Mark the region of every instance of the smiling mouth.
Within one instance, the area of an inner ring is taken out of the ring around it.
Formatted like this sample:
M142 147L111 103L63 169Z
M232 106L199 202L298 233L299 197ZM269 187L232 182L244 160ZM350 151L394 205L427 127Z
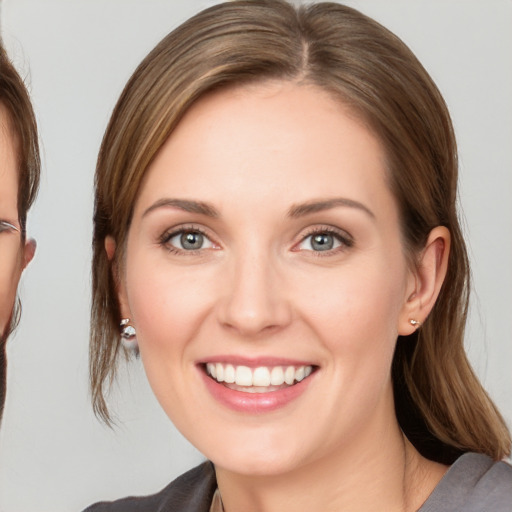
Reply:
M276 391L293 386L310 376L314 372L315 367L311 365L295 366L274 366L270 367L264 366L253 368L247 366L218 363L206 363L205 368L206 374L216 382L234 390L249 393L266 393Z

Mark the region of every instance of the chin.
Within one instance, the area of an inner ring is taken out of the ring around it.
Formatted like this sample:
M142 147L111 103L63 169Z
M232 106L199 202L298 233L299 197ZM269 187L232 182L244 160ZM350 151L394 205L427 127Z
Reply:
M279 457L276 453L260 452L255 456L251 454L232 453L234 454L225 453L211 459L215 466L230 472L245 476L264 477L282 475L290 472L298 467L297 461L282 457Z
M244 440L237 440L235 435L226 434L217 438L217 442L212 443L213 437L202 443L194 443L204 455L218 467L237 474L249 476L270 476L282 474L292 471L301 465L301 450L296 441L291 443L289 432L287 440L283 441L282 437L262 429L253 436L244 435Z

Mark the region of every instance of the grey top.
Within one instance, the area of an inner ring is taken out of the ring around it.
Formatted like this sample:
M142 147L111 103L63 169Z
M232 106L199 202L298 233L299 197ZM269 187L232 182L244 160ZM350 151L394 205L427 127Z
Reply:
M512 466L502 462L496 462L483 454L465 453L450 468L418 512L512 512ZM178 478L157 494L150 496L136 498L132 497L112 502L102 502L88 508L85 512L209 512L213 496L217 487L213 465L210 461L205 463L189 471Z
M512 512L512 467L504 462L496 462L483 454L467 453L455 461L418 512Z

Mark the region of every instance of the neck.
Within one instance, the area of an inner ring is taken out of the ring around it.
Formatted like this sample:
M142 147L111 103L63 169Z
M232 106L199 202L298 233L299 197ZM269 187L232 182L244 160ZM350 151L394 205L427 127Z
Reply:
M406 512L417 510L440 480L447 468L423 458L406 439L395 422L391 427L377 436L373 435L374 443L369 443L367 438L357 443L352 442L322 458L284 474L267 476L241 475L216 467L217 478L225 512L243 510L249 512L270 512L286 510L297 512L339 512L356 510L360 512L380 510Z

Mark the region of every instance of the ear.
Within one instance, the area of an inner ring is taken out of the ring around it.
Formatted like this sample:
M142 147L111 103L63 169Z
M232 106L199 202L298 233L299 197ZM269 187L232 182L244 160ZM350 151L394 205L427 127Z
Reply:
M443 226L438 226L431 231L424 249L419 256L416 269L411 272L411 278L406 301L402 309L399 320L398 331L399 335L408 335L414 332L427 318L436 301L445 278L447 270L451 239L449 230ZM411 320L419 322L418 326L411 324Z
M36 241L33 239L27 239L23 250L23 263L22 267L24 270L27 266L32 260L35 254L36 249L37 245Z
M116 243L112 236L105 237L104 245L107 256L112 265L113 277L116 285L116 289L120 312L122 318L132 318L129 306L124 282L120 275L118 267L115 261Z

